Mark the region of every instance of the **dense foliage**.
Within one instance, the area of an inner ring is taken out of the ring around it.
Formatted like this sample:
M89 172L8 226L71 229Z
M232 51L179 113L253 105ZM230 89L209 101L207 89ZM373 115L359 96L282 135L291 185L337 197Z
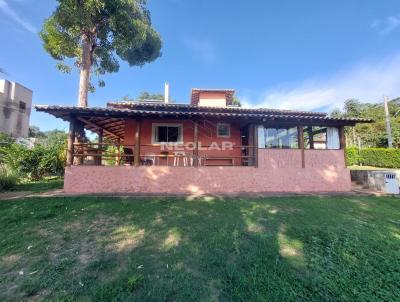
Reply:
M374 123L368 124L357 124L353 129L353 127L346 129L346 138L348 146L355 146L371 148L378 148L387 147L387 137L385 121L385 117L383 103L361 103L358 100L352 99L345 101L344 111L334 110L331 114L332 117L352 117L369 118L374 120ZM400 98L389 101L389 111L391 119L391 124L393 140L393 145L396 149L400 147Z
M159 93L151 93L144 91L145 92L141 92L141 93L137 98L136 100L138 101L151 100L164 100L164 95Z
M21 177L36 180L42 179L44 176L51 175L62 175L65 161L66 137L66 133L56 130L43 133L45 137L37 140L32 148L21 143L18 143L9 137L2 135L0 138L0 164L8 169L13 171Z
M139 102L149 100L156 100L163 101L164 99L164 95L160 93L151 93L146 91L142 91L136 98L128 96L125 96L120 100L117 101L130 102ZM173 103L175 102L174 100L170 98L169 101L169 102Z
M390 148L368 148L360 149L352 147L354 148L346 148L346 157L347 165L359 165L380 167L387 168L400 168L400 149Z

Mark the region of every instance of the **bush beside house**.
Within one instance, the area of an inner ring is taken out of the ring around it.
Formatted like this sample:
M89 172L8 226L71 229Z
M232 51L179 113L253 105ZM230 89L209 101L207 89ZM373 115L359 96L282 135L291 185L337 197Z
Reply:
M3 134L0 134L0 190L10 189L19 179L32 180L36 181L42 179L46 176L58 176L63 175L64 170L66 143L66 133L59 131L48 132L45 137L37 141L33 147L26 146Z
M400 168L400 149L390 148L366 148L362 149L354 148L346 148L346 161L348 166L355 165L373 166L377 167L388 168Z
M8 190L14 187L16 184L18 180L18 176L16 172L11 169L5 166L0 165L0 192L4 190Z

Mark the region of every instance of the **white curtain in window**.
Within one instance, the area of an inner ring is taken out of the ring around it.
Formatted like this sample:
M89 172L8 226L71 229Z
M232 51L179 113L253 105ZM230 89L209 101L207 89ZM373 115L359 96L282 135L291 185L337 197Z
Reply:
M334 127L327 127L327 149L340 149L339 132L338 128Z
M264 148L266 147L265 130L264 126L263 125L259 125L258 128L258 148Z

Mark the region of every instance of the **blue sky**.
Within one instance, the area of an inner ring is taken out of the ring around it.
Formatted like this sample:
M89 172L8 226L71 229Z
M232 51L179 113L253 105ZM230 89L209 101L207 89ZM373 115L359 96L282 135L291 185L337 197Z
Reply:
M181 103L188 103L191 88L234 88L245 106L256 106L280 108L328 111L336 107L341 107L346 98L358 98L362 101L380 101L384 94L394 98L400 96L400 0L343 0L331 1L309 0L300 1L288 0L274 1L258 0L250 1L230 0L148 0L148 6L152 15L153 26L161 33L163 41L163 56L156 61L141 68L137 67L131 68L122 62L120 72L105 77L106 87L97 89L96 93L90 95L89 106L104 106L107 101L120 99L124 96L136 97L141 91L163 92L163 82L170 81L172 98ZM34 104L54 104L75 105L77 101L78 78L76 72L71 75L62 74L55 67L56 62L43 50L38 34L44 19L50 15L56 6L56 0L0 0L0 66L6 70L7 78L21 83L34 91ZM45 114L32 112L31 123L45 130L56 128L67 130L66 124Z

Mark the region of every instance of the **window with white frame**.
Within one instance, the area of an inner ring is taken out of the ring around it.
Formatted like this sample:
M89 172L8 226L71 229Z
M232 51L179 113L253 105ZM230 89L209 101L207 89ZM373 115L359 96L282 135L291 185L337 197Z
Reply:
M230 137L230 124L224 123L218 123L217 126L217 137Z
M152 127L152 143L154 144L165 143L183 143L183 129L182 124L172 124L167 123L163 124L153 124Z

